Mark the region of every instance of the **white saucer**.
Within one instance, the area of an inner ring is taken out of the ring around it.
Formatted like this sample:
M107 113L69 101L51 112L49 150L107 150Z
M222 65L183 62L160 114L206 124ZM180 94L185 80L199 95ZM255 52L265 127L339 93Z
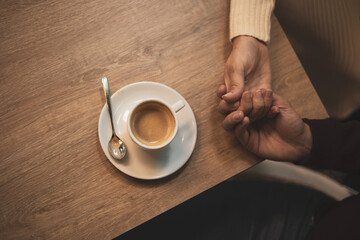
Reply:
M127 149L127 154L125 158L121 160L116 160L112 158L107 149L107 145L111 135L111 124L106 104L102 109L99 120L98 131L101 146L105 154L111 163L122 172L130 176L141 179L157 179L165 177L173 173L182 167L187 162L193 151L195 146L197 135L197 127L195 117L190 106L184 98L177 92L171 88L162 84L153 82L139 82L125 86L112 95L111 99L114 121L114 126L116 134L125 142ZM128 115L138 102L151 98L156 98L161 99L171 105L175 104L180 99L185 103L185 107L176 114L178 118L178 131L176 136L172 142L162 150L144 150L133 142L130 137L127 128Z

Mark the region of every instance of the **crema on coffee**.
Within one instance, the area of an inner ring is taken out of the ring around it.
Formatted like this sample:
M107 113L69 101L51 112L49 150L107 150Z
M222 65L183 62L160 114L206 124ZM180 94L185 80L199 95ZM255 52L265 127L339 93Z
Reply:
M168 107L161 103L154 101L150 101L139 105L134 110L131 116L131 129L133 133L137 140L146 145L151 146L161 145L167 141L173 136L176 126L176 122L174 117L171 111Z

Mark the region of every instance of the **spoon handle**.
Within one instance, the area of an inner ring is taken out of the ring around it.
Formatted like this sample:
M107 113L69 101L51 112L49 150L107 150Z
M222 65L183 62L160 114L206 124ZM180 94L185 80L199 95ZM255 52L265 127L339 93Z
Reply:
M113 122L112 111L110 99L110 94L109 85L108 81L106 77L103 77L102 80L103 87L106 100L107 104L110 117L111 122L112 132L114 135L114 126Z

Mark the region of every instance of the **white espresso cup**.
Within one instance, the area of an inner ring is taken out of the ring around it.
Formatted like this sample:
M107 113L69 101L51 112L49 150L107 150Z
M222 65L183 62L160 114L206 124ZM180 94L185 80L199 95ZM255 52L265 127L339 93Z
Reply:
M163 100L157 99L147 99L137 104L133 109L129 115L128 122L128 131L131 138L136 144L145 149L152 150L164 148L166 146L175 138L178 130L178 122L176 114L185 106L184 102L180 100L171 106Z

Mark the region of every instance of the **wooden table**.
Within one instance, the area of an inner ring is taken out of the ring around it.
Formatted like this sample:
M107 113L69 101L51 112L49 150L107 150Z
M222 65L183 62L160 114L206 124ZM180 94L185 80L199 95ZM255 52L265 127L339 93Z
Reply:
M231 48L228 38L229 1L156 0L142 1L69 1L50 0L46 1L1 1L0 6L0 35L1 39L0 76L0 126L1 130L0 155L0 239L25 238L101 239L114 237L144 222L256 164L260 160L244 150L230 133L226 133L220 126L223 116L217 113L218 100L215 94L217 87L223 80L223 66ZM191 158L183 168L171 176L158 181L144 181L131 178L117 170L106 158L100 147L97 131L98 118L105 101L103 95L100 81L102 76L107 76L114 91L130 83L147 80L163 83L175 89L187 99L195 114L198 126L198 140ZM274 90L289 99L295 108L303 117L322 118L327 116L326 112L276 19L272 18L272 42L270 46Z

